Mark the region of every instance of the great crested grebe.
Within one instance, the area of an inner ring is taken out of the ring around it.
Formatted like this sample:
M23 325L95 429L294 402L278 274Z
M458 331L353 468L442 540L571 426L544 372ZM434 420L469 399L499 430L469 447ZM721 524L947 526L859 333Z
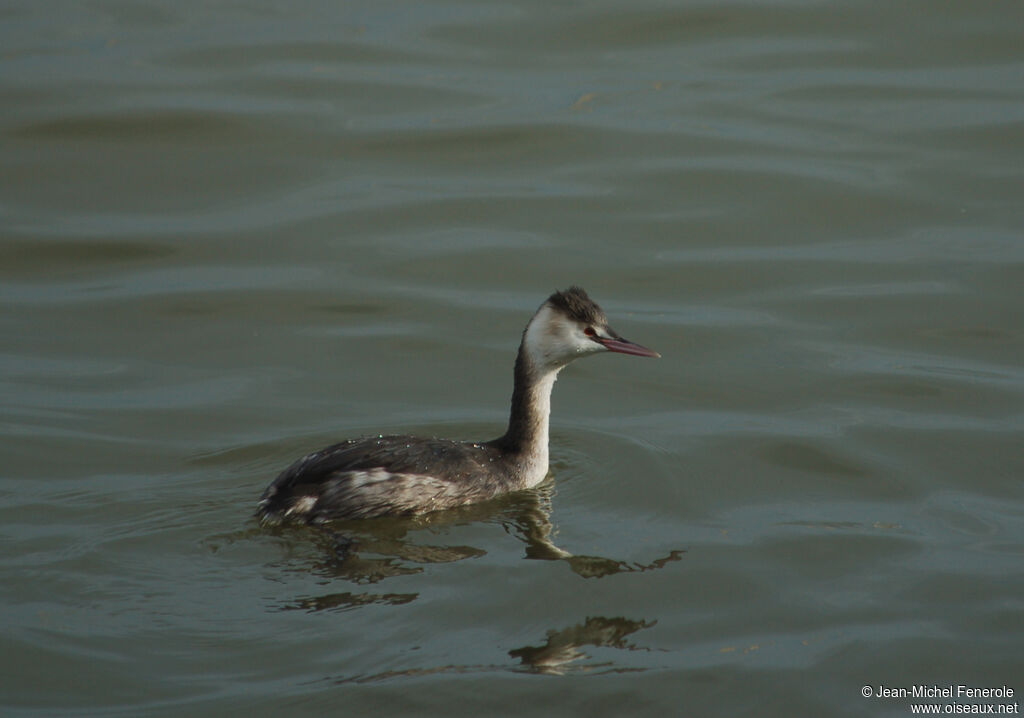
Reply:
M532 487L542 482L548 471L548 433L551 392L558 372L576 358L607 351L646 357L659 357L659 353L626 340L612 330L602 309L579 287L574 286L565 291L556 291L541 305L524 330L514 369L514 384L508 428L504 436L482 443L406 436L381 436L344 441L303 457L282 472L263 493L258 508L259 519L272 524L290 519L314 524L339 519L357 519L383 516L420 514L489 499L503 493Z

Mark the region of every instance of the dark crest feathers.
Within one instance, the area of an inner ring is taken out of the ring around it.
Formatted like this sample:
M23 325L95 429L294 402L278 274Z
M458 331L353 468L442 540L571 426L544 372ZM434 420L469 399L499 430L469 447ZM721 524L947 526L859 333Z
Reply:
M573 286L564 291L557 291L548 298L547 303L553 307L562 311L571 318L581 323L603 325L607 324L607 320L603 311L587 294L581 287Z

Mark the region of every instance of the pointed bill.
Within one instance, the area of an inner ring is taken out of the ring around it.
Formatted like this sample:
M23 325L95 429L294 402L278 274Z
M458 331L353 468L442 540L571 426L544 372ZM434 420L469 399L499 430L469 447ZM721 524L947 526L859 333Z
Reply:
M602 337L597 339L602 345L606 347L609 351L631 355L647 357L660 358L660 354L650 349L622 338L606 338Z

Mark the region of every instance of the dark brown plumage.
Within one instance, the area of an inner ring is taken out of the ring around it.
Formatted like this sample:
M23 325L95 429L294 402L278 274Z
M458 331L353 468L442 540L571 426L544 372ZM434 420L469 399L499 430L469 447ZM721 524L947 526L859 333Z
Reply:
M569 318L582 324L604 326L608 324L607 319L603 311L587 294L581 287L575 285L564 291L557 291L552 294L547 301L549 305L564 312Z

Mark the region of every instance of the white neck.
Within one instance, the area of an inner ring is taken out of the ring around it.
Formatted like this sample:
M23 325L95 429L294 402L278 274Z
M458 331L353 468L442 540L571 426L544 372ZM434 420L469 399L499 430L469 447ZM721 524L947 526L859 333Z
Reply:
M549 422L551 406L551 394L559 371L555 369L537 377L527 390L526 399L529 408L527 413L531 426L524 436L528 437L520 448L520 454L523 465L523 478L528 488L537 485L547 476L549 465Z
M495 440L512 463L515 481L519 488L527 488L537 485L546 477L549 463L548 443L551 394L559 369L551 367L538 370L522 346L515 367L515 381L508 429L505 435Z

